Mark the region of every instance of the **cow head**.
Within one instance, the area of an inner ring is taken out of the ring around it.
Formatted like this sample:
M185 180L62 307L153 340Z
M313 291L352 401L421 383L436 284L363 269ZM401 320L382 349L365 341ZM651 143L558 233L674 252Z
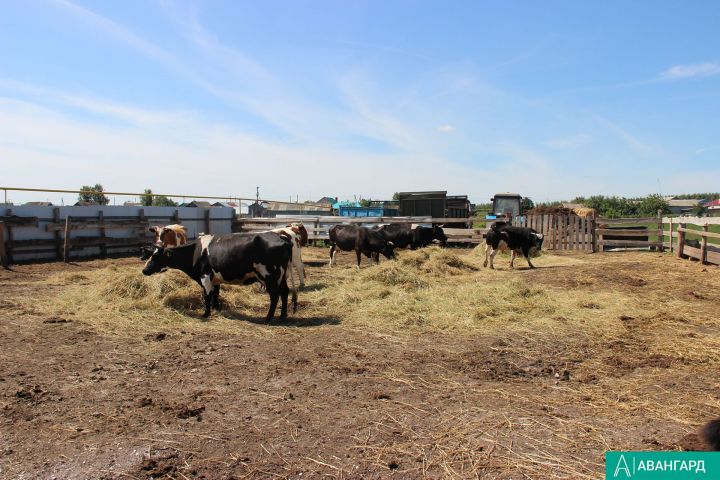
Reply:
M532 247L539 251L541 250L542 244L544 239L544 235L539 233L532 233L533 245Z
M153 243L156 245L162 245L161 235L162 231L162 227L157 226L153 226L149 228L149 231L153 233L155 235L155 239Z
M447 237L444 233L443 229L439 226L435 225L437 226L433 226L433 240L437 240L441 243L442 247L447 245Z
M388 259L394 259L395 256L394 251L394 246L393 242L387 241L384 245L383 249L381 253Z
M171 254L171 249L166 249L158 245L150 256L142 272L145 275L150 275L161 272L168 268L168 261Z
M308 239L308 234L306 229L302 223L292 223L287 225L291 230L299 236L300 242L300 246L306 246Z

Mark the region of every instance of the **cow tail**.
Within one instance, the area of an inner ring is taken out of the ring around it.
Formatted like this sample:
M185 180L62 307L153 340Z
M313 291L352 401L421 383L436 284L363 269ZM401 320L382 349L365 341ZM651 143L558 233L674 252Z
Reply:
M287 271L289 274L290 279L291 299L293 307L293 314L296 313L297 307L297 301L298 297L294 279L293 265L289 262L287 266Z

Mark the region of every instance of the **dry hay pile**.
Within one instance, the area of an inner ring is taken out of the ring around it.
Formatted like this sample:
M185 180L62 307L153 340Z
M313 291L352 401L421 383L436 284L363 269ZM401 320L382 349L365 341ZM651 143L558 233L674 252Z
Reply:
M509 271L505 259L496 259L496 271L482 268L482 249L460 254L448 249L432 248L400 252L397 259L358 270L352 267L322 267L311 272L306 290L298 292L300 303L297 314L290 316L293 322L302 323L304 319L325 318L350 326L375 329L402 330L416 328L463 333L483 333L503 336L526 335L553 342L558 338L568 339L568 329L574 329L572 336L584 343L595 336L616 338L624 328L616 321L619 315L633 313L616 299L607 299L608 308L586 309L581 305L601 302L604 294L568 294L550 288L529 283L516 272ZM68 277L62 274L51 277L49 282L64 284L68 287L59 298L46 299L44 310L74 316L79 319L118 332L180 325L184 328L245 330L254 328L252 324L235 320L261 321L266 313L269 298L254 286L223 285L221 293L222 312L213 312L210 321L201 321L202 305L201 288L181 272L172 270L147 277L143 276L139 265L107 268ZM572 264L575 259L546 255L535 261L539 266Z
M527 214L532 215L541 215L545 214L560 215L574 215L575 213L573 209L562 207L538 206L526 212Z

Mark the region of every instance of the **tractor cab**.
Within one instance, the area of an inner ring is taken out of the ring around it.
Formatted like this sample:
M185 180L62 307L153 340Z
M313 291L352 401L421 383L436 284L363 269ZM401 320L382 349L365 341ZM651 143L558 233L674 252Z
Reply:
M492 205L492 209L486 216L486 220L496 220L506 218L511 219L519 216L523 214L522 209L522 199L521 195L514 193L498 193L491 199Z

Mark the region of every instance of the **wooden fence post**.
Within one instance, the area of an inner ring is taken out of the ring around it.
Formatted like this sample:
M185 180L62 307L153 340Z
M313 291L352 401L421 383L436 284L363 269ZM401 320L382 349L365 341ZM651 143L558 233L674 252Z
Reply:
M662 213L662 209L658 209L657 213L657 217L658 225L657 232L659 244L659 251L662 252L664 251L663 232Z
M674 250L673 245L673 222L672 217L669 217L669 249L671 254L672 254Z
M6 224L7 232L7 237L5 251L5 256L6 254L8 264L14 263L14 245L13 228L11 223ZM5 214L9 217L13 216L12 215L12 209L7 209Z
M59 230L55 229L53 233L55 239L56 245L56 261L59 261L63 259L63 240ZM53 224L60 223L60 207L53 207Z
M686 227L686 223L679 223L678 234L677 247L677 251L676 253L678 258L683 258L683 252L685 241L685 232L683 231Z
M9 264L5 248L5 238L4 231L5 227L4 222L0 222L0 265L5 268L7 268Z
M101 258L107 258L107 254L106 233L104 226L104 212L99 210L98 215L98 221L100 225L100 236L101 240L100 249L100 254Z
M701 264L706 264L707 262L707 236L704 235L700 238L702 238L701 243L700 260ZM707 223L703 225L703 232L708 232L709 230L709 226Z
M320 226L320 218L318 217L316 217L314 222L314 226L315 230L314 233L314 237L318 235L318 230ZM313 240L313 243L314 245L318 242L315 240Z
M600 230L600 225L596 225L597 228L595 236L596 236L596 247L597 251L601 253L604 251L604 247L603 240L604 235L597 230Z
M69 263L70 242L71 243L70 239L71 225L71 218L68 214L66 217L64 233L63 259L65 263Z
M205 225L205 234L209 234L211 233L210 224L210 210L208 207L205 211L205 217L204 215Z

